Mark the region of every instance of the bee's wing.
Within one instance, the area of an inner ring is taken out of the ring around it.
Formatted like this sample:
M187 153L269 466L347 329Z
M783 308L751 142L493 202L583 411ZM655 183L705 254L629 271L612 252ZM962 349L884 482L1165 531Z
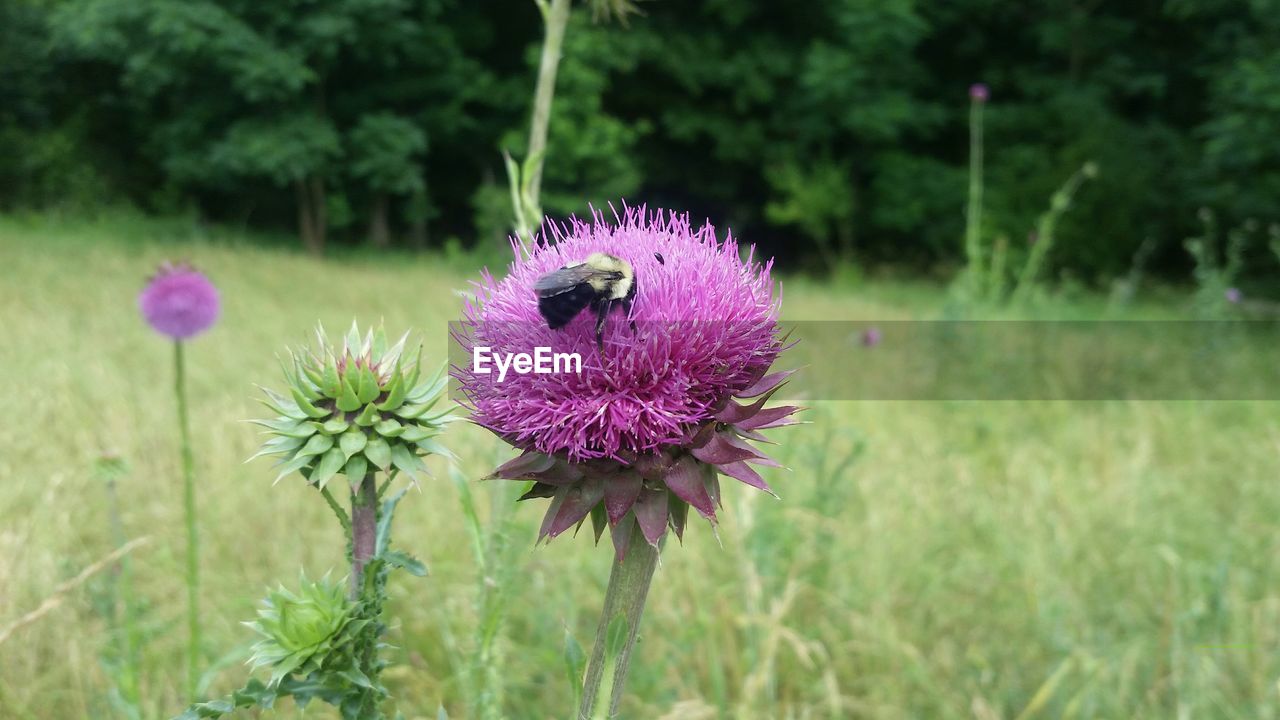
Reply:
M535 283L533 289L538 297L549 297L565 293L588 281L598 275L605 274L584 264L559 269L541 276Z

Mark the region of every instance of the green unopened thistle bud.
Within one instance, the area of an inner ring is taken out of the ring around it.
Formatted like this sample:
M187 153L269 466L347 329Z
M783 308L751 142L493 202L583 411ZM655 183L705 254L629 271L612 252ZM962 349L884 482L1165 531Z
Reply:
M317 349L292 352L283 366L288 385L288 397L264 388L264 404L280 416L273 419L256 420L271 436L256 455L281 455L277 480L296 471L321 489L337 474L344 474L355 488L369 471L404 472L415 479L427 469L420 456L427 453L451 456L450 452L433 439L445 425L457 419L448 403L440 403L447 381L443 366L425 380L421 378L421 349L413 361L405 361L404 350L408 333L390 348L382 328L361 336L354 322L340 350L331 345L322 328L317 328Z
M309 581L303 576L299 591L295 594L282 587L268 595L258 613L258 620L245 624L263 636L254 647L250 662L255 667L269 666L272 670L272 685L291 672L305 675L319 668L328 661L345 659L343 649L346 639L355 635L351 627L355 606L346 599L343 584L330 582L327 577L317 582Z

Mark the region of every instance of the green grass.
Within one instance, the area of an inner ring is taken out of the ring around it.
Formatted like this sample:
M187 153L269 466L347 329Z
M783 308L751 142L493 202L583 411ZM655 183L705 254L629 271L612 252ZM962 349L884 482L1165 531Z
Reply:
M806 416L813 424L774 432L786 470L766 473L781 501L742 487L728 488L718 537L702 522L663 553L629 683L628 718L1272 718L1280 716L1280 481L1280 411L1275 404L1234 402L1040 403L817 402ZM435 256L350 256L322 261L182 225L117 219L102 223L0 218L0 404L0 628L39 605L59 584L113 548L105 487L92 470L103 450L119 451L130 467L118 487L126 535L153 539L133 555L134 593L148 601L141 664L144 717L165 718L183 708L183 525L168 347L138 319L134 296L148 273L164 258L188 258L209 272L223 290L224 316L214 331L190 344L188 358L203 537L204 620L210 664L252 640L243 626L268 584L341 569L342 541L323 502L296 477L271 486L270 462L244 463L258 440L242 419L260 415L252 383L280 385L276 353L303 341L317 320L337 330L356 318L421 332L429 357L441 359L467 274ZM441 702L453 718L473 716L483 687L509 718L565 718L573 704L561 657L566 628L585 645L592 637L613 550L578 536L533 548L541 506L511 504L512 487L470 480L488 559L482 574L457 487L439 465L438 479L408 496L397 519L397 544L428 562L430 578L394 578L391 688L406 719L433 718ZM101 654L107 631L82 587L60 607L0 645L0 718L112 718ZM792 319L932 317L944 297L938 288L894 282L843 287L788 281L785 314ZM512 453L487 433L460 423L446 436L467 478L478 478ZM215 675L214 690L230 690L246 670L234 661ZM485 633L493 638L484 668L475 667ZM1057 308L1065 316L1082 315L1087 302ZM298 717L289 703L272 717Z

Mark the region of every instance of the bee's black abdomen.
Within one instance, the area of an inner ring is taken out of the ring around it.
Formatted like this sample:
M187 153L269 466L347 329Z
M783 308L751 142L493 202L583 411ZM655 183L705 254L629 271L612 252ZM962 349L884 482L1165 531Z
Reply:
M538 303L539 310L551 329L558 329L566 325L584 309L595 296L595 292L588 283L583 283L568 291L554 295L539 298Z

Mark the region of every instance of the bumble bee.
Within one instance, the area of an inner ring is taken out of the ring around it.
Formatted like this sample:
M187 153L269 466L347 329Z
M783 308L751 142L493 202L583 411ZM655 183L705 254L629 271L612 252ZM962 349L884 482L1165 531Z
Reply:
M598 348L603 349L603 331L607 317L615 307L621 307L628 316L637 291L635 272L630 263L618 257L603 253L593 253L584 261L568 265L544 275L535 282L534 291L538 299L538 309L551 329L558 329L566 325L589 306L596 315L596 336ZM635 322L630 324L634 332Z

